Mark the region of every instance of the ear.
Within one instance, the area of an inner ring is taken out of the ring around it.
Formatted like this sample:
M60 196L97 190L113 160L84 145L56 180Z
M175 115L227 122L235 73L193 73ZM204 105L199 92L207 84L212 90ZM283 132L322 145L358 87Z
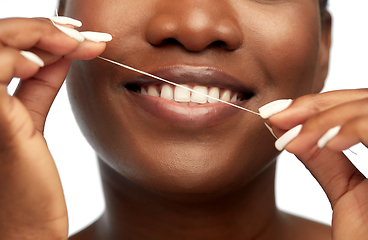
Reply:
M60 0L59 3L58 10L58 14L59 16L63 16L64 14L65 6L65 2L67 1L63 0Z
M327 77L329 66L330 53L331 43L331 36L332 18L329 12L325 11L325 12L322 17L321 22L321 38L317 69L316 74L316 78L314 88L312 92L317 93L321 91L324 85L326 77Z

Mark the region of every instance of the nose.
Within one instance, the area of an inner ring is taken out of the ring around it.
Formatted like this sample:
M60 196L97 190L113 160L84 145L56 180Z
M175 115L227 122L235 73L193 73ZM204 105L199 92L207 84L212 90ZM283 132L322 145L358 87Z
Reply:
M146 29L146 38L149 43L155 46L163 46L175 44L183 46L187 50L191 52L199 52L211 47L221 47L230 51L238 49L243 44L243 36L242 31L236 18L236 14L234 9L227 1L215 0L210 1L206 0L199 1L189 0L171 1L173 0L158 1L157 8L151 20Z

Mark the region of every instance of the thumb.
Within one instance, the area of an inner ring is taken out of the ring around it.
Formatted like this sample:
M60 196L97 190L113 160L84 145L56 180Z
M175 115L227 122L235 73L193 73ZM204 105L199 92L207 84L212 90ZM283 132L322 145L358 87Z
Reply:
M332 151L326 148L320 149L317 146L310 151L302 154L298 154L297 156L316 179L324 190L331 204L333 209L339 199L356 186L366 179L365 177L351 162L342 152L338 152Z
M43 133L46 117L53 102L57 94L65 79L72 61L73 60L63 58L58 61L41 69L38 73L31 78L26 80L21 80L14 94L25 106L28 110L34 122L34 126L39 132Z

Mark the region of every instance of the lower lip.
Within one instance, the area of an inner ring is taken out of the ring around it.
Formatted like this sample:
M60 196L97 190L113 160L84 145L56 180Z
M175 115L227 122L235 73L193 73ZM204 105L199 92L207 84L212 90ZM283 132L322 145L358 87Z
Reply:
M151 96L139 94L128 90L127 92L128 97L142 109L147 112L151 115L159 119L169 122L173 124L191 126L205 126L217 124L222 122L230 118L234 115L240 111L240 110L224 103L220 103L206 104L195 106L187 106L181 105L173 101L158 97Z

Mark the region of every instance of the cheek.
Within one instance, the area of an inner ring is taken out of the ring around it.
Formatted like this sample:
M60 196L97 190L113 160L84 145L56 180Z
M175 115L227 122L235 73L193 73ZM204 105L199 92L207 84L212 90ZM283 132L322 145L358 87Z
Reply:
M125 104L123 99L116 97L115 90L111 90L110 85L106 83L112 76L103 76L100 72L108 72L93 64L98 62L87 62L75 61L72 66L67 80L69 97L78 123L84 135L99 157L106 163L125 177L138 184L164 192L184 192L188 193L205 192L226 192L240 187L262 172L279 153L273 148L264 152L264 145L273 146L273 138L256 116L244 118L242 122L235 119L220 128L210 128L184 133L168 126L166 131L160 127L159 131L153 131L150 127L157 127L155 124L151 125L135 115L135 110L129 108L129 104Z
M269 92L273 99L284 98L295 98L301 95L311 93L315 79L316 70L318 58L320 39L320 23L316 4L312 4L313 0L311 3L299 7L296 2L293 6L281 10L275 9L260 13L254 13L259 15L254 22L247 26L247 28L252 28L252 33L244 47L251 49L253 56L259 64L268 83Z

